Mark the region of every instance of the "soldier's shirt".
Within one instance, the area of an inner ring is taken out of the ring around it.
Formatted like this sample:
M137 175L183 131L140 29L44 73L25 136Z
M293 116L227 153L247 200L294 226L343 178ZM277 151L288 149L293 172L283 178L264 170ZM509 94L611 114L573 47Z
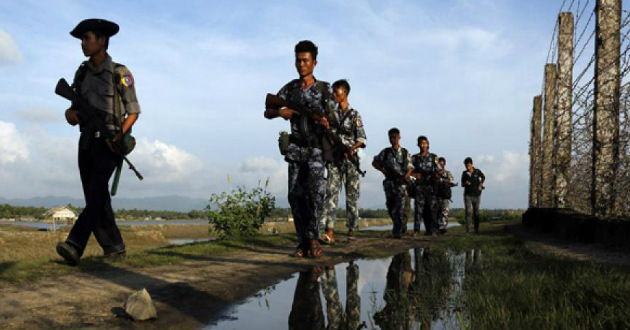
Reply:
M429 184L433 182L434 175L438 169L437 158L435 154L429 153L423 156L419 153L412 156L412 164L414 168L414 172L421 173L422 175L418 183L421 184Z
M358 111L354 109L349 105L345 112L342 114L339 104L336 104L334 111L335 120L333 120L333 131L339 135L345 146L349 148L359 141L367 146L367 139L363 124L362 118Z
M374 160L381 163L385 168L387 170L398 175L404 175L409 168L413 168L411 163L411 159L408 152L405 148L401 147L396 150L391 147L382 150L379 154L374 157Z
M454 178L451 172L445 169L441 176L441 178L443 182L452 183L454 182Z
M283 86L277 94L282 99L297 103L303 106L308 112L307 126L312 135L316 124L312 117L312 113L318 113L323 115L329 117L331 109L334 107L334 102L332 99L332 89L329 83L322 81L317 81L315 78L315 83L307 89L302 89L300 79L295 79ZM300 124L301 116L293 116L290 121L292 138L303 141L313 137L309 136L309 132L304 132Z
M123 65L114 63L109 55L106 59L100 66L96 67L89 61L83 62L77 71L73 84L83 98L87 100L89 104L107 114L105 117L109 129L117 129L114 106L115 102L114 97L114 88L118 88L118 93L120 100L122 114L139 114L141 110L136 96L135 83L130 71ZM83 69L83 76L81 81L75 81L82 78L80 73Z

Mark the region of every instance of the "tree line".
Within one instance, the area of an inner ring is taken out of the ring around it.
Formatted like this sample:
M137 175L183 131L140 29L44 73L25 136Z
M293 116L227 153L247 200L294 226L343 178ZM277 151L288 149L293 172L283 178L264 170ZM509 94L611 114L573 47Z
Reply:
M192 210L185 212L162 210L156 210L120 209L115 211L115 218L123 220L139 220L160 218L164 220L182 220L205 219L206 217L205 212L201 210ZM44 219L44 213L49 209L44 207L22 206L15 206L7 204L0 204L0 218L14 219L17 220L24 218L34 218L40 220ZM82 207L77 207L70 204L65 206L74 211L77 215L81 213L83 209Z

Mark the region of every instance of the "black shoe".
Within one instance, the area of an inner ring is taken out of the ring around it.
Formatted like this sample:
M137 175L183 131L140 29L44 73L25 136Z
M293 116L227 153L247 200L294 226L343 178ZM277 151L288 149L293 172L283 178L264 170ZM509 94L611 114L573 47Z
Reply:
M126 250L124 250L120 251L107 253L104 254L103 258L109 260L115 260L124 259L126 256Z
M76 248L70 244L65 242L59 242L56 247L57 252L69 265L74 266L78 265L80 261L80 257L78 252Z
M439 234L446 234L447 233L447 229L444 228L439 230Z

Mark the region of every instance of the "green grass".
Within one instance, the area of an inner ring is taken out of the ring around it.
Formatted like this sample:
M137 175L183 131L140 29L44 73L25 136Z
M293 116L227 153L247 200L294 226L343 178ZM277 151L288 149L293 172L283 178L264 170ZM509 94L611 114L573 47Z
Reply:
M48 259L30 259L0 262L0 281L18 282L35 281L41 278L90 271L112 270L116 268L149 267L178 264L187 261L198 259L202 256L213 255L224 255L235 252L291 244L295 243L295 234L261 235L250 238L239 238L217 241L196 243L180 246L171 246L129 253L126 258L119 260L107 260L101 257L94 256L83 258L79 266L71 267L63 263L60 258Z
M578 261L546 255L535 254L526 249L523 243L497 228L478 235L456 236L445 242L441 243L455 250L475 249L482 252L480 268L471 268L466 277L464 295L466 310L469 322L468 327L475 329L630 329L630 275L627 269L585 261Z

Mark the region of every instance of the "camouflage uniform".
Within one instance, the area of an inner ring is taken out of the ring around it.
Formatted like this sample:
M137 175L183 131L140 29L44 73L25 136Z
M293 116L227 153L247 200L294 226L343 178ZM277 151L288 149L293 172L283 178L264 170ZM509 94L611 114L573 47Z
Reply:
M326 312L328 323L327 329L334 330L341 330L344 323L344 317L342 307L339 296L337 281L334 266L325 269L321 277L321 282L323 295L326 301Z
M446 228L448 224L449 211L451 200L446 198L438 197L437 198L437 204L438 206L436 212L437 212L436 217L438 222L438 226L440 230ZM453 184L454 180L453 176L450 171L444 170L444 171L440 178L441 181L446 183Z
M290 330L299 329L307 329L320 330L325 329L325 322L320 293L320 284L317 280L317 270L313 269L300 272L297 282L291 311L289 315L288 325Z
M290 142L285 157L289 167L288 184L288 199L291 207L298 239L302 248L307 249L311 239L318 238L318 225L322 216L324 199L326 191L325 162L321 144L324 129L314 121L311 115L304 115L294 116L290 119L291 133ZM302 89L300 80L296 79L287 84L278 92L278 96L283 99L300 104L310 112L328 116L329 112L333 105L331 100L332 90L328 83L316 81L312 86L306 89Z
M380 329L387 330L411 329L414 320L413 313L414 307L411 302L412 295L409 291L413 277L413 270L411 264L411 259L409 251L393 256L387 273L386 282L383 299L385 305L381 311L375 313L373 318L375 323Z
M349 264L346 270L346 322L348 330L354 330L359 329L360 323L360 318L361 314L360 309L361 305L359 291L358 292L359 269L358 265L354 264Z
M438 205L435 193L436 175L438 168L436 155L430 153L426 156L423 156L419 153L412 156L411 160L415 173L421 173L420 179L416 180L415 187L416 191L414 221L414 232L420 232L420 223L421 217L424 221L426 234L432 234L438 231L436 212Z
M359 173L355 165L349 160L342 155L338 155L338 159L328 164L328 175L326 196L325 203L325 211L320 228L333 229L336 218L337 207L341 188L345 180L346 202L346 225L349 230L356 230L359 216L357 202L360 195L359 182ZM366 144L366 136L361 117L359 113L349 105L343 115L338 108L333 112L331 123L332 131L339 136L345 146L349 148L358 142Z
M386 205L390 216L393 222L393 232L394 236L399 236L402 232L404 205L404 201L406 194L406 188L402 181L402 177L405 175L409 168L413 168L409 154L406 149L401 147L397 151L390 147L382 150L378 155L374 157L374 161L380 162L389 174L383 182L383 187L386 197Z

